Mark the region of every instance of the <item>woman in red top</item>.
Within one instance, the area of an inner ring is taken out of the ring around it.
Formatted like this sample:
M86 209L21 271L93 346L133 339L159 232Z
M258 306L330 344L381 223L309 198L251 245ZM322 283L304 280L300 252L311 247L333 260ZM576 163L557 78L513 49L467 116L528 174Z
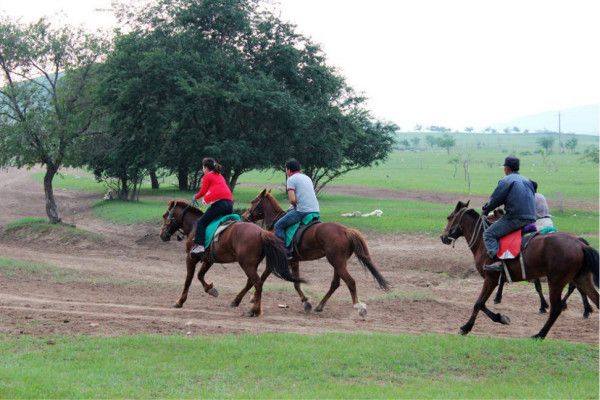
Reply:
M198 199L203 197L205 203L210 204L210 206L198 221L194 243L196 244L191 251L191 255L199 255L205 251L204 243L205 241L205 230L209 223L218 218L233 213L233 199L232 194L224 178L220 173L222 167L212 158L204 158L202 162L204 174L199 192L193 196L192 203Z

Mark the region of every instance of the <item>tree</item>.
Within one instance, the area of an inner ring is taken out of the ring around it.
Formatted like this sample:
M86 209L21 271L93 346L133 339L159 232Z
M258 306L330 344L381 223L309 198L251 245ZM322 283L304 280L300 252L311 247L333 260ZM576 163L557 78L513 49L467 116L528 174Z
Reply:
M584 149L582 160L588 161L597 164L600 162L600 149L595 145L590 145Z
M425 139L428 145L432 148L438 144L437 142L437 138L432 135L427 135Z
M442 148L446 149L446 150L448 154L450 153L450 149L455 146L456 142L455 138L448 134L444 134L442 137L437 139L437 145Z
M420 138L418 137L414 137L410 139L410 141L412 144L413 148L417 149L420 143Z
M474 131L474 128L472 127L465 127L465 132L470 133Z
M574 153L578 143L578 139L575 137L570 137L565 143L565 147L573 153Z
M520 132L520 128L519 128L516 126L515 125L512 129L513 132L518 133Z
M95 66L104 50L104 42L99 38L68 26L55 27L43 18L35 23L25 25L2 18L0 27L0 165L31 166L40 163L45 167L44 184L46 212L51 223L60 223L61 219L53 192L53 178L63 165L70 162L75 144L91 124L94 110L89 107L89 82L94 73Z
M414 130L418 132L422 130L422 128L423 128L421 124L417 124L414 126Z
M550 136L544 136L546 137L542 137L538 138L537 143L544 151L546 155L551 153L555 138Z

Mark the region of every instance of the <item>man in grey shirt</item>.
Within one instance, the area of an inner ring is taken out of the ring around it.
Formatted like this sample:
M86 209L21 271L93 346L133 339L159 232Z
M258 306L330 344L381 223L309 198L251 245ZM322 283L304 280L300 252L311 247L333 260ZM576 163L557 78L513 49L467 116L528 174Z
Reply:
M285 229L301 221L304 217L310 213L319 213L320 209L312 181L308 176L300 172L300 164L296 159L291 159L285 163L286 173L288 177L286 186L289 201L292 206L285 215L276 222L274 227L276 236L280 238L285 244Z
M545 198L542 194L537 191L538 186L537 182L531 180L533 185L535 193L535 200L536 220L535 222L537 230L540 231L545 228L554 227L553 221L552 221L547 202Z

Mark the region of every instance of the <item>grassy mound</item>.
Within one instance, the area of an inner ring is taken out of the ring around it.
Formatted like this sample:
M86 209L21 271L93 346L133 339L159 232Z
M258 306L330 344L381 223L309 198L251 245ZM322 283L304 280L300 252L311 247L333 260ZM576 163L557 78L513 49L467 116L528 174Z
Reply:
M2 235L3 239L23 241L21 240L51 242L54 244L76 245L83 244L91 244L101 242L104 240L102 235L66 224L51 224L46 219L40 218L27 217L15 220L9 223L6 227Z

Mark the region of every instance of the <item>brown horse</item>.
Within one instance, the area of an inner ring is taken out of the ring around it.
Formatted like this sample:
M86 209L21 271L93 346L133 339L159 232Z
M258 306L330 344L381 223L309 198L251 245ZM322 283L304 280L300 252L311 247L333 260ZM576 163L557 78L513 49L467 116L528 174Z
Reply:
M334 274L329 290L317 306L315 311L322 311L327 301L340 285L340 279L345 282L350 292L354 309L358 309L359 315L363 316L367 314L366 304L360 302L357 295L355 282L347 269L347 261L354 252L363 267L369 271L382 289L387 290L388 284L371 259L366 243L361 234L357 231L337 223L319 223L308 228L304 233L298 248L300 256L290 261L291 270L294 275L298 275L300 261L315 260L325 256L334 269ZM252 222L263 220L268 230L273 230L275 222L285 214L275 198L265 189L252 201L251 206L242 216L245 220ZM313 308L297 282L294 286L299 295L304 306L304 310L308 312ZM265 270L261 278L266 280L271 271Z
M598 308L599 295L592 280L598 281L598 252L582 242L575 236L564 233L552 233L554 234L535 236L530 242L524 254L525 276L523 276L519 259L511 260L506 263L512 281L530 280L546 276L548 281L550 296L550 311L547 322L534 337L543 340L562 311L561 293L566 284L572 282L587 295ZM461 236L465 237L474 256L476 268L484 279L483 287L468 322L460 328L460 333L466 336L471 330L480 309L494 322L509 324L510 320L507 316L492 312L484 305L499 282L501 272L484 271L482 266L490 261L483 242L483 232L488 223L486 218L468 207L468 203L463 203L459 201L454 210L448 217L448 222L440 238L444 244L451 244Z
M264 230L254 224L242 222L236 222L221 233L218 241L214 242L206 252L198 276L205 292L217 298L218 294L212 283L206 284L204 277L207 272L215 262L222 263L238 262L247 276L247 282L245 287L232 303L232 306L237 306L246 292L253 286L255 287L254 304L248 316L259 316L262 312L261 305L262 280L258 274L257 269L261 261L266 258L267 271L272 271L276 276L291 282L298 283L302 281L292 276L290 272L285 250L280 240L272 233ZM183 291L179 299L174 306L178 308L182 307L187 298L189 288L193 278L198 260L190 255L190 251L197 221L203 213L198 209L180 201L170 201L167 210L164 214L160 237L164 241L169 241L172 235L179 231L187 236L186 246L187 260L186 258L187 274Z

